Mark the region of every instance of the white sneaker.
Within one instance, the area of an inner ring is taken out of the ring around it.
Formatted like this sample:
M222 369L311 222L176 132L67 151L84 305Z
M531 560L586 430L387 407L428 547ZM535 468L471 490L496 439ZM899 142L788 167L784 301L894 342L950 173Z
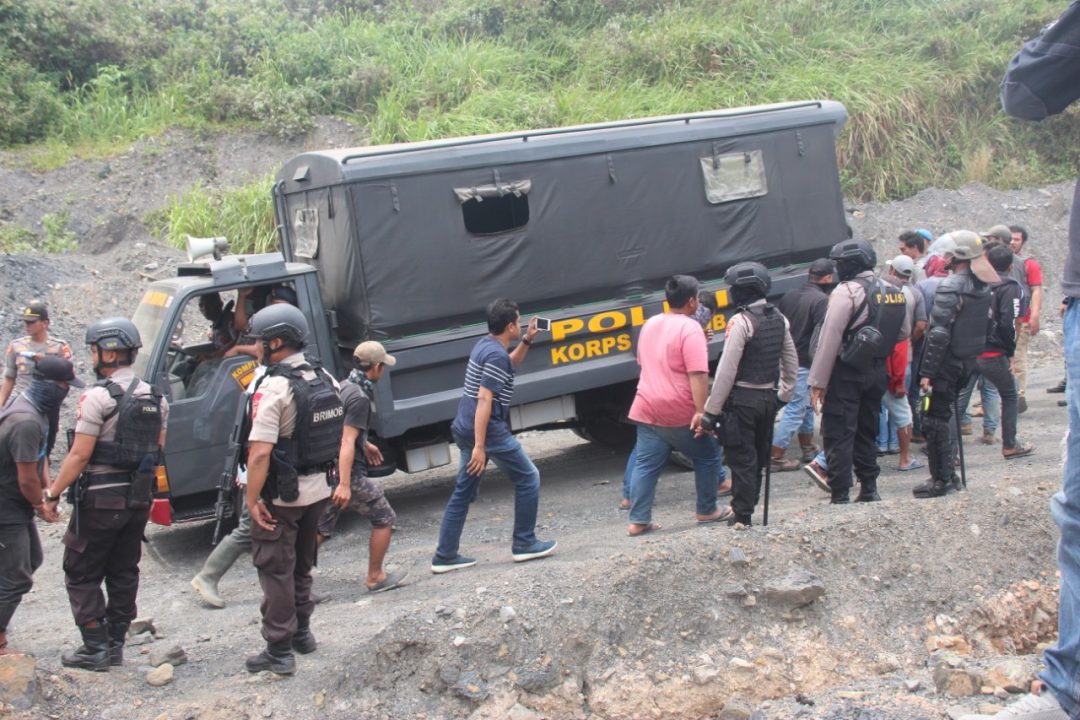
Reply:
M1028 694L1017 702L1007 707L1001 712L993 716L976 714L962 716L959 720L1014 720L1069 720L1068 716L1050 691L1046 690L1040 695Z

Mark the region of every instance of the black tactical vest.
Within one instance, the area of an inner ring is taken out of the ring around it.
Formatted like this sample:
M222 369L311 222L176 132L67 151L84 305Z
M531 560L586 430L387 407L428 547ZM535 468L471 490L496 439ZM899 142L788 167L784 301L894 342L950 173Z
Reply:
M136 396L134 392L140 381L136 377L126 389L107 378L97 383L95 387L104 387L116 403L113 409L102 420L107 420L113 416L117 417L115 437L112 441L97 441L90 459L91 464L112 466L133 472L138 469L146 455L156 455L159 450L159 443L163 420L161 405L162 393L152 386L148 395Z
M875 338L874 346L864 357L881 360L892 354L904 322L906 315L906 298L901 288L892 285L877 278L870 279L858 278L854 280L863 288L865 295L864 302L858 306L852 316L853 320L861 314L864 305L867 309L867 318L857 325L850 324L844 335L845 346L855 337L862 328L870 326L876 328L881 338Z
M328 469L336 460L339 454L344 418L344 407L339 395L321 368L316 370L306 363L295 367L279 363L268 368L266 377L282 376L288 379L293 395L296 412L296 421L291 438L279 438L277 448L284 451L290 463L301 475ZM309 380L303 377L304 371L314 371L315 377Z
M960 307L952 323L949 348L952 355L959 359L971 359L985 351L987 329L986 322L989 315L992 298L990 286L970 274L964 273L947 278L955 283L960 297Z
M753 328L753 335L744 348L734 381L755 385L776 384L779 379L779 362L786 330L783 316L771 303L761 306L748 307L741 311L750 322Z

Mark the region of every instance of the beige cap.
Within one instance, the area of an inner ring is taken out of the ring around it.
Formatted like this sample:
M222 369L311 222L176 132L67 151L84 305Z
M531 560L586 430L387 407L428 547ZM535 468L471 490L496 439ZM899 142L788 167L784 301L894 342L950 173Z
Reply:
M983 244L981 238L973 232L965 230L961 230L950 233L956 245L953 255L959 260L969 261L972 273L982 281L991 284L997 284L1001 282L1000 278L985 255Z
M979 234L984 238L992 240L999 240L1007 244L1011 242L1012 234L1008 226L1002 224L998 224Z
M377 364L382 363L388 366L392 366L396 364L396 360L393 355L388 354L382 344L376 341L366 341L359 344L356 348L353 354L354 359L359 363L363 365L373 366Z

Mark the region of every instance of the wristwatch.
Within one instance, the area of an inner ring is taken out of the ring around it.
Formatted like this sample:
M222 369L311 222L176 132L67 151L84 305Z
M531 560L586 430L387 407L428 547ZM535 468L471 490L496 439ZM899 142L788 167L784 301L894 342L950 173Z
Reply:
M527 346L531 346L532 342L532 341L527 338L522 338L522 343Z
M46 491L43 495L43 499L44 503L58 502L60 500L60 496L52 496Z

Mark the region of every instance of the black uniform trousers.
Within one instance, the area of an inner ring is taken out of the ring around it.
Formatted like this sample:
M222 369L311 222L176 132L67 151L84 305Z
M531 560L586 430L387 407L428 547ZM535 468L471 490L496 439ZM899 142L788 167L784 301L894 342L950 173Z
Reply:
M73 514L63 540L64 547L63 566L67 591L75 622L80 626L104 619L115 625L130 623L137 615L136 600L139 582L139 566L145 529L149 515L149 509L127 510L128 487L87 490L79 511L78 535ZM101 591L103 581L108 597Z
M877 461L876 437L878 433L881 400L887 386L887 377L884 360L874 360L865 368L856 368L838 360L831 374L823 405L821 427L826 456L828 480L834 499L846 499L853 484L852 470L866 492L874 492L880 471Z
M760 495L764 467L770 460L771 431L777 410L777 399L775 389L750 389L736 386L732 390L731 398L722 416L724 457L732 475L732 507L735 521L750 525L752 516Z
M923 429L926 440L931 478L934 483L958 486L959 482L955 468L955 446L952 439L950 425L958 395L966 386L975 364L974 359L963 360L951 357L944 362L932 382L932 391L928 407L924 405L922 412Z
M299 627L298 619L309 620L315 606L311 594L312 581L311 572L316 560L316 538L319 521L330 499L324 499L310 505L297 507L281 507L268 502L267 507L276 522L275 529L268 531L253 523L251 532L252 556L263 592L263 600L261 606L263 638L270 644L290 640Z

